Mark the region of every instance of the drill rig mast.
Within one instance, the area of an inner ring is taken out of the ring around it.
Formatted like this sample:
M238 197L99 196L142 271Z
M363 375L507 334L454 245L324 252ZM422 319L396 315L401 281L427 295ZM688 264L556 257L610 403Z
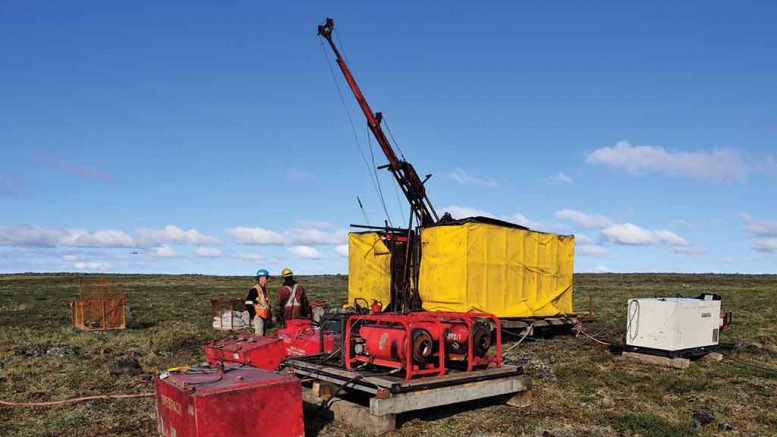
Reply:
M367 120L368 126L388 160L388 164L377 168L388 168L402 190L409 203L418 224L422 226L435 224L440 220L426 193L424 182L432 175L428 175L422 181L411 163L398 158L381 127L382 113L373 113L335 44L332 38L334 23L331 18L327 18L325 24L318 26L318 35L326 39L335 55L337 63Z

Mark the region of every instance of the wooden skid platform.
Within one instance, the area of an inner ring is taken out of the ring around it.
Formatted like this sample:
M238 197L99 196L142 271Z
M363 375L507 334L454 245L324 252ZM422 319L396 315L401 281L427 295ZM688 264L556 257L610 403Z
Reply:
M285 363L285 367L292 369L295 374L301 377L324 381L336 384L341 384L347 381L354 380L348 384L348 388L374 394L380 391L395 394L458 385L466 383L514 377L523 375L522 368L505 364L499 368L490 368L468 372L460 372L452 371L447 375L418 378L407 381L400 377L381 375L372 375L368 372L358 373L335 367L310 363L299 360L290 360Z
M447 375L414 379L409 381L391 376L364 376L339 368L293 360L286 363L286 367L299 377L315 381L313 390L306 389L303 395L305 402L319 404L338 390L332 388L343 386L369 394L368 405L361 405L339 398L333 399L329 408L335 419L370 433L381 433L394 429L396 414L481 399L513 395L506 404L517 407L525 407L531 404L531 380L519 367L509 366L479 370L471 372L454 372ZM332 386L327 388L322 388L328 383Z
M560 327L570 327L574 326L578 318L572 314L567 316L539 318L505 319L500 319L501 326L504 328L516 330L520 331L526 329L531 325L534 329L538 329Z
M683 369L690 367L692 361L686 358L673 358L662 356L638 353L634 352L623 352L622 356L625 360L668 367ZM711 352L700 358L701 361L718 362L724 358L722 354L715 352Z

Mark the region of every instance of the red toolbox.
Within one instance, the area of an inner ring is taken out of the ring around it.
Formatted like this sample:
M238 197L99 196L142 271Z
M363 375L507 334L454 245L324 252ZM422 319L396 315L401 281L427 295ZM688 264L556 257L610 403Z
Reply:
M304 426L300 383L291 375L245 367L228 367L222 371L213 368L193 369L186 373L172 374L164 378L158 375L155 379L157 420L159 432L165 437L248 436L304 436Z
M236 363L246 364L260 369L273 370L278 369L280 363L287 355L287 348L283 341L279 339L255 335L243 336L214 340L204 346L206 358L211 365L215 366L219 360Z

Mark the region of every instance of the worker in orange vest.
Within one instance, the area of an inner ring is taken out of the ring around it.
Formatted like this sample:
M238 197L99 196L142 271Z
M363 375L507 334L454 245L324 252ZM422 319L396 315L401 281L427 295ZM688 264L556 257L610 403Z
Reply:
M292 270L288 268L284 268L281 273L284 283L280 288L278 293L278 297L275 303L275 315L281 325L284 325L286 320L299 319L306 318L309 313L309 303L304 290L303 286L294 280Z
M256 285L249 290L245 300L245 304L251 320L251 323L257 335L264 335L269 324L270 317L270 308L268 295L265 287L269 279L269 272L265 269L259 269L256 273Z

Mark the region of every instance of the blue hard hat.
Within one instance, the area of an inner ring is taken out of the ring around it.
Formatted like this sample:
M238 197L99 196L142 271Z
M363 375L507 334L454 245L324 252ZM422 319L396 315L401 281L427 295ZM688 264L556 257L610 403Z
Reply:
M263 276L269 277L270 275L267 269L258 269L256 273L256 278Z

